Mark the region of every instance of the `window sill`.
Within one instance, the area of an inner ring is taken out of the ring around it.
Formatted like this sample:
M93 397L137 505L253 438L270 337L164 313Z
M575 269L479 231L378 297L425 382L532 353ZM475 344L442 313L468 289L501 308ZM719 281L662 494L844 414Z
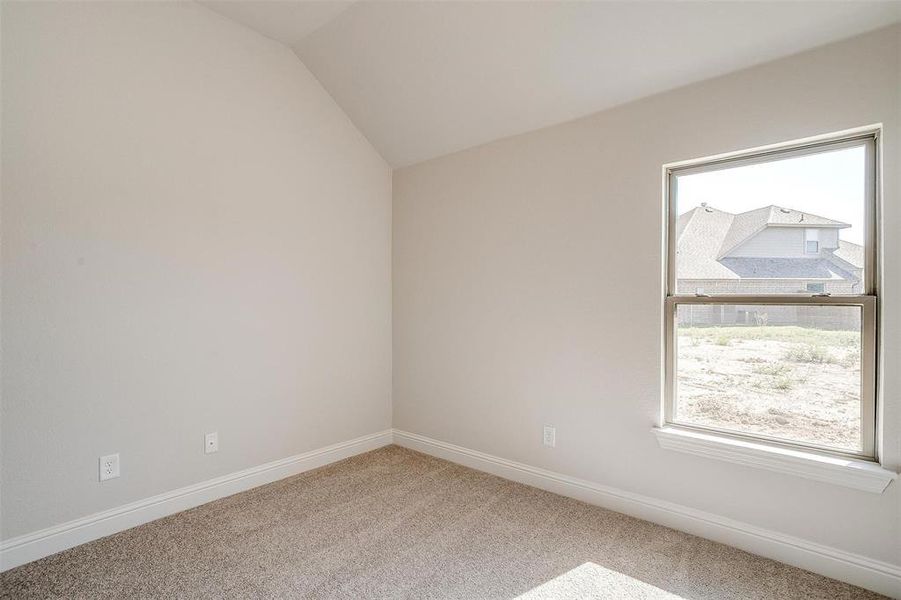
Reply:
M891 482L897 478L897 474L871 462L831 456L713 435L672 427L653 428L661 448L677 451L797 476L878 494L882 493Z

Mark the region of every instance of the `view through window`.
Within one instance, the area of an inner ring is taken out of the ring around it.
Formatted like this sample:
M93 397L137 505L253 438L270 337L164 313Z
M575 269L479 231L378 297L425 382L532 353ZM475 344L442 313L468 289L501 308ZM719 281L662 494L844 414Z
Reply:
M668 422L825 448L844 453L872 456L875 427L875 341L875 291L870 283L873 240L868 223L875 207L875 141L872 135L855 139L673 170L669 175L670 219L668 317Z

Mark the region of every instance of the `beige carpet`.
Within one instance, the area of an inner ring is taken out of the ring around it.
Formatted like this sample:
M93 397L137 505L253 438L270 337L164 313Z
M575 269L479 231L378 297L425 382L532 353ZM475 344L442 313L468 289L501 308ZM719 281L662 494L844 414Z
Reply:
M863 590L692 536L392 446L167 517L0 574L2 598L514 598L520 596L530 599L619 598L808 598L838 599L879 597Z

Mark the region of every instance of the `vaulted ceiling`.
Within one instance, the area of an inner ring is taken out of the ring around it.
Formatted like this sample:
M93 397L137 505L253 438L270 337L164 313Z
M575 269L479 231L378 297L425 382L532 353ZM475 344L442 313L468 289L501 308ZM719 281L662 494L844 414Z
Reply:
M868 1L630 2L596 2L342 1L323 2L204 0L202 4L291 47L388 162L396 168L497 139L583 116L615 105L764 62L901 21L901 3Z

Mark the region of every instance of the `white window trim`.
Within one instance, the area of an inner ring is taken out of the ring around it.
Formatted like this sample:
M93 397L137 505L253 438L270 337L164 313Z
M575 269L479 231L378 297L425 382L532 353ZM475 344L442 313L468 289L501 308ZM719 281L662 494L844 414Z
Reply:
M804 254L819 254L819 231L816 229L806 228L804 238ZM810 250L809 244L814 243L814 249Z
M881 494L891 482L898 478L897 474L870 461L828 455L815 452L754 442L747 440L699 432L672 426L666 426L652 429L661 448L795 476L842 486L877 494Z
M819 138L693 161L685 161L664 166L665 184L664 222L667 235L664 260L665 272L663 393L661 426L654 430L661 447L696 454L866 490L881 493L897 475L879 466L878 446L881 438L878 421L878 394L875 370L877 362L876 350L877 284L879 280L879 265L876 260L877 233L879 128L872 127ZM813 299L804 295L782 295L747 297L723 295L701 297L676 294L675 268L671 261L675 254L675 215L672 185L674 173L681 175L761 162L767 159L816 153L826 147L838 148L859 145L863 141L867 146L867 188L864 291L858 295ZM803 444L740 433L712 430L673 422L675 366L673 352L674 318L675 305L685 302L795 303L826 304L837 303L862 306L862 327L871 329L872 334L863 333L862 364L862 370L871 370L872 378L862 373L864 389L861 427L864 447L861 453L844 453L830 448L808 447Z

